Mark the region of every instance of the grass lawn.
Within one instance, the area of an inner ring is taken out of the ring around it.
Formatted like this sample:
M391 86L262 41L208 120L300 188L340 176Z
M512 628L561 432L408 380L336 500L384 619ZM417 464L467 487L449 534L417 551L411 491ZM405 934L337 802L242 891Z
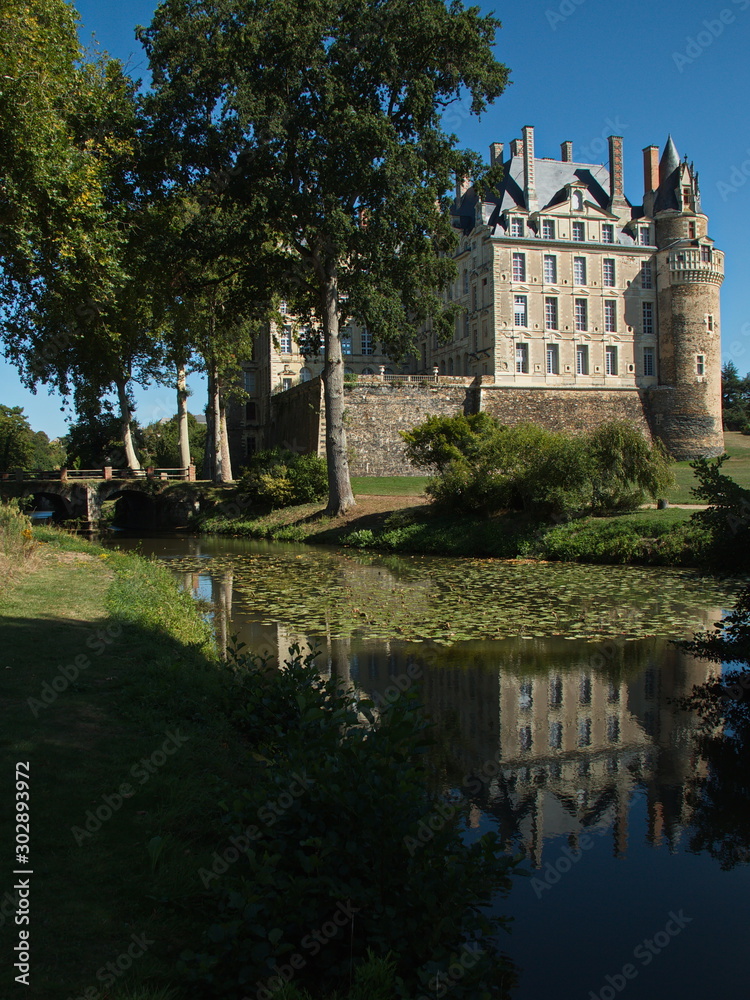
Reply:
M725 445L726 451L730 458L723 466L723 472L745 488L750 489L750 436L743 435L738 432L725 432ZM675 470L676 487L668 494L669 501L673 503L697 503L696 498L691 494L691 489L695 484L694 473L688 462L676 463Z
M353 490L355 495L389 496L419 496L423 494L429 477L425 476L395 476L391 477L352 477L351 481Z
M10 799L16 761L30 762L31 980L30 997L57 1000L84 995L117 1000L136 995L123 991L125 983L168 980L180 949L194 945L178 909L182 899L187 913L200 886L196 871L216 847L200 817L215 814L215 775L235 775L240 759L227 725L201 718L200 706L215 699L218 670L204 654L207 631L188 595L178 595L168 574L133 557L111 554L73 538L45 544L34 568L14 581L0 601L0 694L3 706L3 783L7 799L0 823L5 851L4 883L10 890L15 830ZM12 916L0 917L7 954L0 978L0 996L22 995L9 956L18 939ZM133 949L133 935L152 941L127 974L107 977L106 966Z

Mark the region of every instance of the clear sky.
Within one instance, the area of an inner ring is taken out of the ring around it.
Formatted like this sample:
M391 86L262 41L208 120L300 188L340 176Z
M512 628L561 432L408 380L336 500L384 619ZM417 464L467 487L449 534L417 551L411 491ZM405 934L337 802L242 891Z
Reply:
M448 110L446 123L464 145L487 154L490 142L511 142L526 124L536 127L536 156L559 158L561 141L572 140L575 160L606 163L608 134L624 136L625 192L633 204L641 204L643 187L642 148L655 143L662 147L671 132L681 157L694 161L700 175L703 209L709 217L709 233L726 253L726 276L722 292L722 336L724 360L733 360L743 375L750 370L750 310L745 283L750 284L750 58L750 0L548 0L503 1L497 4L479 4L486 13L494 10L503 24L497 36L496 56L511 68L513 83L481 120L472 119L464 105ZM146 59L134 36L135 24L148 24L156 4L147 0L79 0L82 40L88 43L93 32L100 46L127 63L133 77L148 77ZM0 402L23 406L34 428L54 436L66 432L60 399L48 397L43 387L35 398L20 387L14 368L0 362ZM175 413L173 393L164 387L135 392L141 424ZM205 383L194 377L191 410L198 413L205 404Z

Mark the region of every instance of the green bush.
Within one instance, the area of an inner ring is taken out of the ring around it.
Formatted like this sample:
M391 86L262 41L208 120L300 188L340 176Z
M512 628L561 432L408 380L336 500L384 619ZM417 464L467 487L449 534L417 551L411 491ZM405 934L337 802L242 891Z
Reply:
M322 499L327 495L328 485L326 463L315 454L299 454L281 449L274 449L259 452L253 456L239 483L239 491L257 503L277 507L294 506Z
M705 510L696 512L691 520L705 529L711 538L706 553L706 562L720 569L738 571L750 569L750 491L722 473L720 469L729 456L725 454L714 460L699 459L691 463L698 485L691 490L697 500L709 505Z
M296 989L320 995L347 988L353 971L374 955L391 960L393 979L387 1000L428 994L430 981L454 962L468 943L477 961L451 989L454 998L503 998L513 977L494 940L502 922L485 911L496 892L508 890L513 861L504 855L494 833L466 845L462 836L469 803L448 801L429 790L425 725L408 693L376 719L372 704L321 680L310 658L304 662L296 649L284 671L269 671L254 663L237 663L227 693L227 710L249 748L247 779L240 790L233 783L219 797L224 812L216 833L220 844L244 836L251 842L227 871L206 880L207 892L197 908L210 923L201 952L183 954L180 968L199 998L229 1000L273 993L280 970L288 966ZM332 928L335 913L349 915L319 948L310 944L319 928ZM296 954L304 959L295 974L291 961Z

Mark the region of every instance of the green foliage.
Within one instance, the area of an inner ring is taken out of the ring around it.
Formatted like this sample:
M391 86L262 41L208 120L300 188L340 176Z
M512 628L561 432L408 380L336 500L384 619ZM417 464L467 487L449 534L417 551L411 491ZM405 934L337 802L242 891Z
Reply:
M747 433L750 426L750 372L742 379L736 366L733 362L727 362L722 369L722 391L723 425L725 430Z
M636 427L626 421L607 421L587 435L585 447L592 487L592 509L596 512L609 512L634 510L649 497L654 500L665 495L674 484L669 457L659 441L650 444Z
M449 803L429 791L426 729L412 697L406 695L376 720L372 704L340 689L335 681L322 681L310 657L303 661L297 648L282 671L268 670L251 661L234 663L226 706L242 736L255 751L247 758L253 780L224 789L221 839L253 833L248 849L230 869L207 880L209 892L200 909L214 916L200 953L183 955L181 969L203 997L236 1000L266 984L297 953L305 960L295 977L295 987L321 993L344 987L370 952L392 961L396 972L389 998L418 996L439 971L445 971L467 941L478 944L478 961L451 989L455 998L503 997L512 978L493 938L501 921L485 912L495 893L507 890L513 862L503 854L493 833L468 846L461 837L468 807L465 801ZM338 912L350 915L318 945L314 939Z
M637 429L624 422L608 421L586 436L573 437L527 423L505 428L485 413L474 416L434 417L403 435L410 460L416 465L438 470L425 489L437 504L449 509L489 514L505 509L529 511L559 517L590 509L600 512L636 509L646 496L662 494L672 482L667 456L658 444L650 445Z
M76 423L71 424L64 440L67 452L67 461L70 468L99 469L109 462L113 468L119 469L128 468L128 463L124 448L122 434L122 424L119 418L106 411L83 412ZM130 424L136 448L140 451L143 447L142 432L134 419Z
M144 464L160 468L182 468L179 444L179 417L175 416L164 422L157 422L147 425L142 432L143 451L142 460ZM195 416L189 413L188 421L191 455L196 459L203 454L206 438L207 428L205 423L199 423Z
M0 472L7 472L15 468L26 469L30 467L34 451L31 428L21 407L10 407L0 404Z
M300 454L277 448L258 452L253 456L239 483L239 491L255 502L276 507L285 507L308 503L325 498L328 485L326 463L315 454Z
M710 544L706 556L708 562L714 567L729 571L740 571L750 568L750 491L722 473L721 469L728 456L723 455L714 460L699 459L691 463L698 485L692 491L698 501L709 504L708 509L693 514L693 520L707 530L710 536Z

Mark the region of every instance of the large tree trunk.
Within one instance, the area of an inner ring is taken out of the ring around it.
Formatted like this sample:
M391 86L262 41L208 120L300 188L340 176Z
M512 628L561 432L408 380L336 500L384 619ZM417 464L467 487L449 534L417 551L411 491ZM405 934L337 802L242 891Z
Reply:
M177 374L177 395L180 462L182 468L187 469L191 463L188 416L188 396L186 372L185 367L179 366Z
M232 482L233 478L227 426L226 405L222 392L220 395L221 427L222 470L222 482Z
M206 419L207 431L205 439L203 462L203 478L206 480L213 480L214 454L213 408L213 379L212 370L209 366L207 372L208 404L206 411Z
M131 431L131 420L130 401L127 394L127 379L120 379L116 383L121 414L122 428L122 434L126 459L129 470L140 470L141 466L140 462L136 454Z
M211 419L213 434L213 467L211 477L217 483L223 482L222 417L220 399L220 383L216 365L213 363L211 371L211 394L210 399Z
M351 485L347 455L346 435L344 425L344 367L341 342L339 335L339 309L337 275L335 265L329 265L326 269L322 290L322 312L325 348L325 363L323 372L324 396L326 416L326 453L328 477L329 497L326 513L331 516L342 514L356 504Z

